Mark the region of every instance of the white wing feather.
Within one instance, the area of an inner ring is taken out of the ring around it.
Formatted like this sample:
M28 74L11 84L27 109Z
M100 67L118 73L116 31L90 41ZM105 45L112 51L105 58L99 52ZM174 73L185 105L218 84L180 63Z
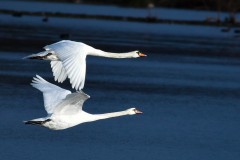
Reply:
M90 98L90 96L81 91L79 92L74 93L67 95L67 96L62 102L57 105L53 113L56 114L65 114L63 115L75 114L83 110L82 109L82 108L85 101L89 98Z
M66 77L67 76L70 80L71 85L72 83L72 88L76 88L74 89L79 90L83 89L85 81L86 67L86 61L87 51L90 51L88 50L93 48L83 43L65 40L43 47L47 50L50 50L54 52L60 60L61 64L58 62L51 62L52 69L56 80L56 79L60 82L64 81Z
M35 88L36 88L42 92L43 92L43 96L45 109L46 110L48 114L52 114L55 109L55 108L67 95L71 94L71 91L67 90L66 90L48 82L41 77L37 75L33 79L31 85Z
M51 61L51 66L53 73L55 81L57 81L61 83L67 78L67 73L64 67L63 66L61 61Z

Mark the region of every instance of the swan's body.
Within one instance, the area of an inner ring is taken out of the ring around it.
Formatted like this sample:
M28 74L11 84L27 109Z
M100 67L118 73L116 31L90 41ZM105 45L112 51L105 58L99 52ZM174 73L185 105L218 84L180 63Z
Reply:
M68 77L70 80L71 85L72 83L72 88L79 90L83 89L85 81L86 67L86 56L88 55L104 57L111 58L135 58L139 57L146 56L138 51L134 51L125 53L112 53L103 51L92 47L83 43L67 40L63 40L58 42L44 47L45 51L25 57L26 58L33 59L50 60L51 62L51 66L55 80L55 81L62 82Z
M102 114L90 114L82 110L83 103L91 97L81 91L80 92L72 93L69 91L61 88L55 85L48 82L39 76L37 75L32 82L31 85L39 90L43 92L45 110L47 111L48 115L47 117L34 119L33 120L25 121L25 124L31 124L43 126L53 130L60 130L72 127L82 123L88 122L115 117L127 115L133 115L139 113L143 113L133 108L124 111Z

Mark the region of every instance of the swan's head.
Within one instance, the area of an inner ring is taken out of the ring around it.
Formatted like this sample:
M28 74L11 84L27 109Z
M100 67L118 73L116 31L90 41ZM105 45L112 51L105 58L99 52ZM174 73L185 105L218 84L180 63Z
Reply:
M136 58L141 57L145 57L148 56L144 54L139 51L133 51L133 57Z
M131 108L127 110L129 114L130 115L140 114L144 113L135 108Z

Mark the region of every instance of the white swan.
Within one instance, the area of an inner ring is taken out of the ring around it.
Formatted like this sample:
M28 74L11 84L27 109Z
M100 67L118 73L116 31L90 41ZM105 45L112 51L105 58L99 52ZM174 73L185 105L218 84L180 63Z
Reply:
M39 125L54 130L60 130L75 126L82 123L88 122L115 117L127 115L131 115L143 113L135 108L131 108L124 111L110 113L100 114L90 114L82 110L83 103L91 97L81 91L80 92L72 93L68 90L63 89L55 85L48 82L41 77L37 75L33 79L31 85L39 90L43 92L44 103L45 109L49 115L47 117L34 119L33 120L25 121L24 120L25 124Z
M72 83L72 88L79 90L83 89L85 81L86 67L86 56L88 55L105 57L112 58L134 58L146 56L145 54L138 52L140 51L135 51L124 53L113 53L107 52L97 49L83 43L67 40L63 40L58 42L44 47L45 51L35 54L30 55L24 58L34 59L49 60L51 61L51 66L55 80L55 81L62 82L68 77L70 80L71 85Z

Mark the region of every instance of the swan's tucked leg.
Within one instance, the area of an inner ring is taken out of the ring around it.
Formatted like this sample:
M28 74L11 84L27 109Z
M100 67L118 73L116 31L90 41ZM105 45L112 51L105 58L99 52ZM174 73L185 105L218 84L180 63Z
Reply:
M30 55L23 58L24 59L33 59L44 60L48 60L53 61L58 60L58 57L53 53L49 51L45 51L35 54Z

